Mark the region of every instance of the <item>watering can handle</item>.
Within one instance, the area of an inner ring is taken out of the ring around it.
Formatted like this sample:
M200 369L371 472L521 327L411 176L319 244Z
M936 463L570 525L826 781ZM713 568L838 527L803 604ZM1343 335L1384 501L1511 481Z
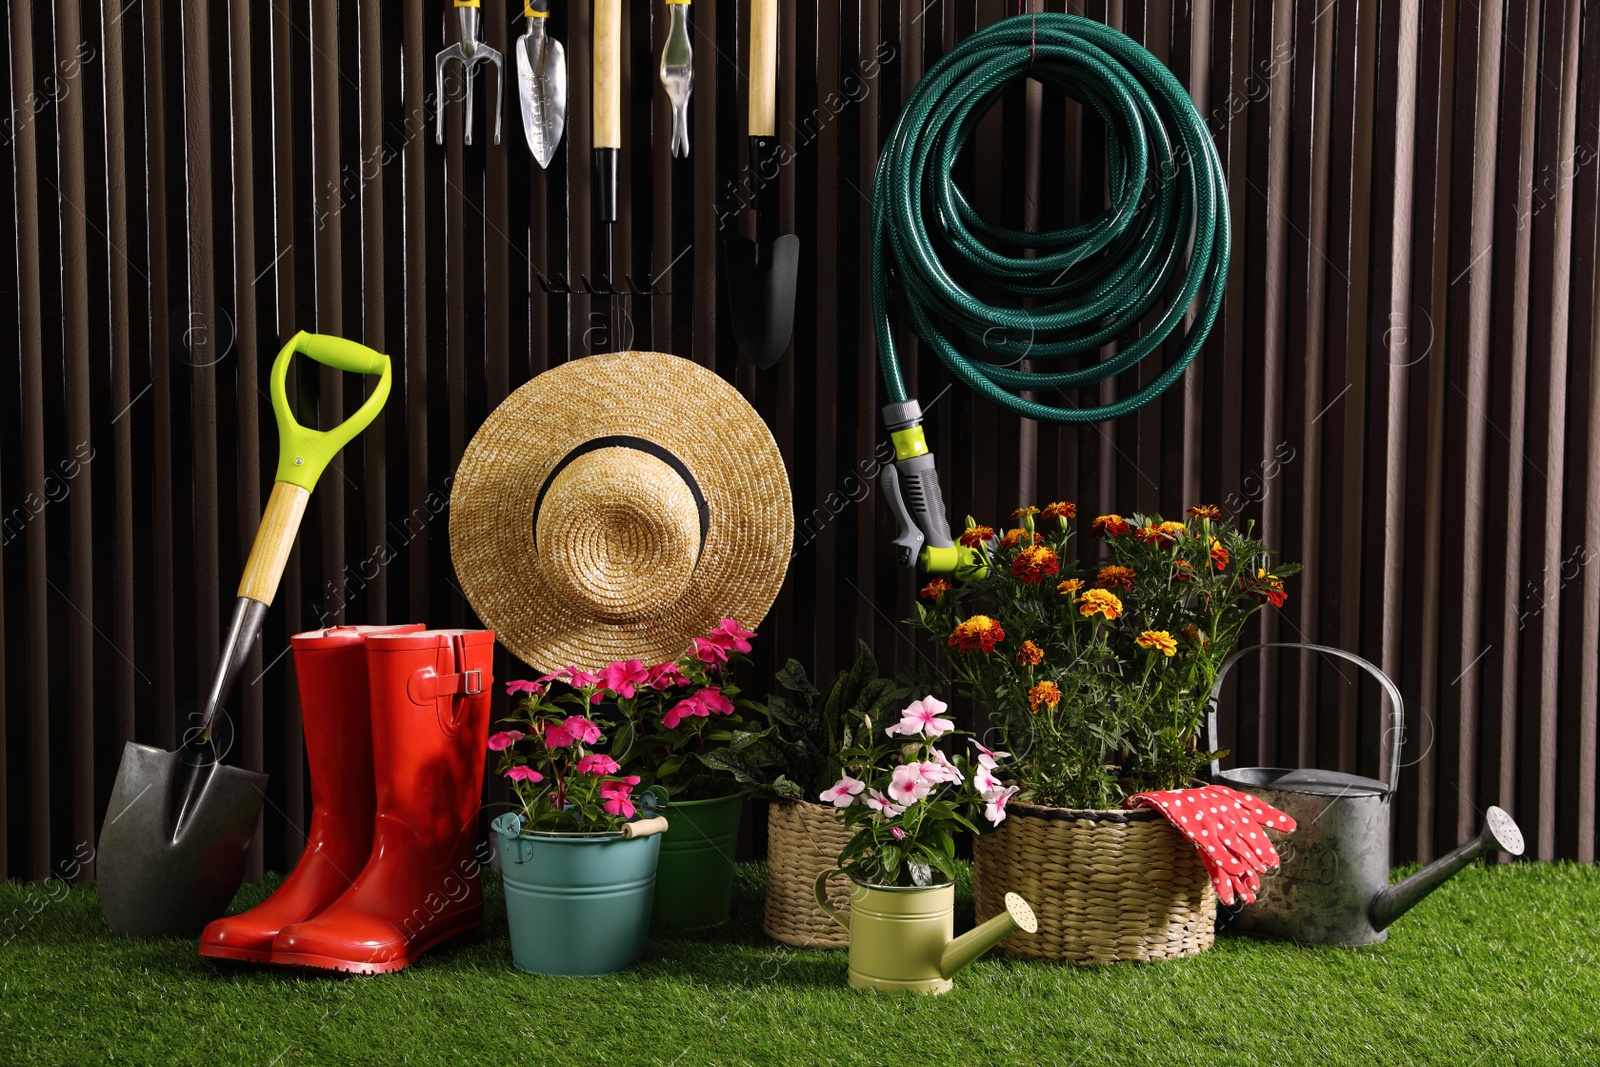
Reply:
M832 905L827 896L827 881L835 875L846 873L843 868L836 867L821 872L814 883L814 894L817 904L830 918L847 931L851 928L843 913Z
M1390 732L1392 736L1387 788L1391 794L1397 790L1404 734L1405 717L1402 695L1393 682L1373 663L1355 654L1333 647L1307 643L1287 642L1273 642L1260 644L1236 650L1222 664L1208 702L1207 729L1207 745L1214 750L1218 742L1217 706L1225 679L1232 666L1247 654L1271 648L1321 652L1351 662L1364 669L1376 680L1387 696L1390 706ZM1214 760L1211 768L1213 780L1218 776L1221 761Z

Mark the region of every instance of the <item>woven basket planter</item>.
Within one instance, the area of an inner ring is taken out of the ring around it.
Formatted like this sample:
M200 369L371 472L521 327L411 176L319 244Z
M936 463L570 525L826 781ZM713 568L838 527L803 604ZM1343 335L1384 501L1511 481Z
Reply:
M804 801L775 801L769 805L767 858L768 870L763 931L776 940L796 947L835 948L848 947L849 934L818 908L814 896L814 882L820 873L836 866L838 856L852 837L830 807ZM829 897L834 906L848 914L851 882L841 877L830 882Z
M1034 907L1040 924L1037 933L1014 932L998 946L1012 955L1085 964L1172 959L1195 955L1213 945L1217 897L1194 846L1156 812L1148 810L1084 811L1011 803L1003 823L976 836L974 847L974 890L976 915L985 916L1004 910L1004 893L1017 892Z

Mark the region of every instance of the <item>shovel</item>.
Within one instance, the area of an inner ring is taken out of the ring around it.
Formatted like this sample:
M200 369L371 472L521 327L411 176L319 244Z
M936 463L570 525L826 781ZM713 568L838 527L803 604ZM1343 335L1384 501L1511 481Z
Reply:
M777 0L752 0L748 121L749 127L749 167L757 236L754 242L732 234L726 239L723 258L725 286L731 298L730 317L735 339L741 352L761 370L774 367L789 346L793 328L800 244L795 234L777 236L778 210L775 200L779 143L776 134Z
M567 70L563 45L547 33L551 0L524 0L524 14L527 19L527 31L515 42L520 102L525 134L532 154L541 168L548 168L564 131L567 97Z
M281 349L272 368L270 392L281 441L275 482L241 580L235 610L212 685L193 728L175 753L131 742L126 745L99 839L97 861L100 902L112 931L122 937L197 937L206 924L223 913L241 884L248 850L257 828L268 776L220 763L231 743L231 726L222 711L255 643L289 555L311 491L328 462L374 419L385 403L391 384L390 358L357 343L334 337L299 332ZM290 410L284 385L290 361L296 351L334 369L381 377L376 387L354 416L330 431L300 427Z

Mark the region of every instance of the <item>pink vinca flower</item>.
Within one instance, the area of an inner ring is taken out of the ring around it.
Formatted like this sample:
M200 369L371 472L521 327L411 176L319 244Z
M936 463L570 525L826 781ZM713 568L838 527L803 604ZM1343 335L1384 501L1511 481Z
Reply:
M892 774L889 793L894 802L902 806L908 806L926 797L933 785L924 778L921 764L911 763L896 768Z
M1004 788L1000 780L993 775L993 768L981 766L974 774L972 782L973 788L981 795L986 797L990 794Z
M685 676L677 662L666 662L648 668L649 679L647 683L652 689L663 690L670 688L686 686L690 685L690 679Z
M903 813L903 808L895 804L876 789L868 789L865 804L871 809L877 812L885 818L893 818Z
M553 749L570 747L575 739L574 735L567 730L565 723L547 723L544 727L544 738L547 748Z
M496 733L490 736L487 742L487 748L491 751L502 751L521 740L526 736L522 731L515 730Z
M532 768L525 765L510 767L505 773L506 777L514 781L526 781L532 783L537 783L543 780L543 775Z
M901 827L896 826L890 828L891 835L897 840L904 840L906 833Z
M575 740L585 744L593 744L600 740L601 734L599 726L589 719L579 716L569 716L562 724L562 728Z
M666 729L674 729L681 723L683 719L692 716L707 717L709 712L700 701L697 695L683 699L664 714L662 724Z
M941 750L932 749L933 760L922 763L924 778L932 782L961 784L964 780L963 774Z
M574 688L586 688L595 684L597 680L596 675L580 670L574 666L567 666L539 678L538 682L549 682L555 680L561 680L566 682Z
M998 826L1006 817L1006 806L1012 796L1019 792L1020 787L1015 786L1002 789L994 790L984 796L986 801L984 815L993 825Z
M972 743L979 752L978 762L983 768L993 769L997 767L999 761L1010 757L1010 752L990 750L974 739Z
M597 674L597 681L600 689L609 691L624 699L634 698L636 686L645 686L650 680L649 672L638 658L610 663ZM599 703L602 698L598 690L591 698L591 703Z
M713 667L726 662L728 658L728 650L710 639L697 637L692 640L693 654L702 662Z
M618 763L608 755L600 754L589 754L580 759L577 766L578 773L600 776L613 774L620 769Z
M636 810L630 796L632 788L639 783L640 779L638 775L631 775L624 778L602 782L599 788L599 793L603 800L603 808L609 815L631 818Z
M708 640L730 652L749 653L752 649L749 639L756 636L754 632L743 629L735 619L723 618L707 635Z
M695 694L694 699L706 710L702 714L712 713L725 715L732 714L735 709L734 704L724 695L719 687L705 687Z
M537 695L543 691L542 686L533 681L525 680L511 680L506 683L506 692L508 696L513 696L520 692L532 695Z
M841 808L850 806L866 786L866 782L844 775L835 785L823 791L819 796L822 801Z
M913 736L925 735L929 738L936 738L955 727L954 721L940 717L949 705L930 695L909 704L901 713L901 722L886 729L886 734L891 737L896 735Z

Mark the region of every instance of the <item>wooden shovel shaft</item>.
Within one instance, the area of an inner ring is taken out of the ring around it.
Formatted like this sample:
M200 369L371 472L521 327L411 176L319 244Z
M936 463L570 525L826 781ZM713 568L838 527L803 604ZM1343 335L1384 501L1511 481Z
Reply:
M593 35L593 147L621 149L620 85L621 55L621 0L595 0Z
M752 0L749 69L749 89L748 136L773 136L776 132L777 34L777 0Z
M310 495L309 490L281 481L274 484L239 585L237 595L267 604L271 603L280 582Z

